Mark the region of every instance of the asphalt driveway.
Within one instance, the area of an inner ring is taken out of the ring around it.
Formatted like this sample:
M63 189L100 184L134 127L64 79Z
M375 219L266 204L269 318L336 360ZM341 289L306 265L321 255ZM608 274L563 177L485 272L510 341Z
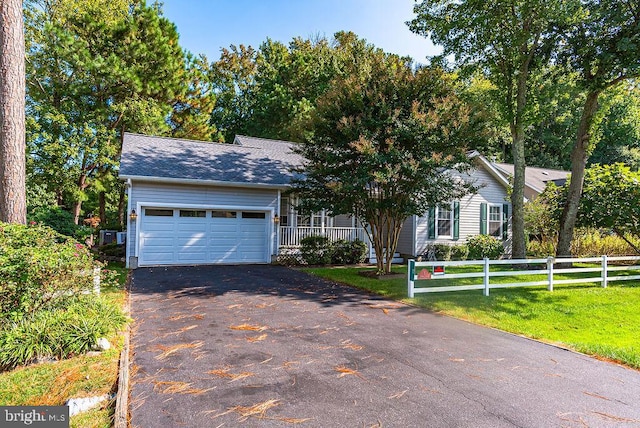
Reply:
M133 427L305 426L325 427L640 427L640 372L516 336L434 314L277 266L209 266L197 267L135 269L133 274L131 307L135 322L132 339L130 419Z

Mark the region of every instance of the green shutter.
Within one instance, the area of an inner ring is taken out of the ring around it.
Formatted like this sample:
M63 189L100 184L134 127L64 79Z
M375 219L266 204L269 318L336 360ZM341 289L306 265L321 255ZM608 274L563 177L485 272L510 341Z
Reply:
M436 225L435 213L436 213L435 207L430 207L428 213L428 239L435 239Z
M453 239L455 240L459 239L459 225L460 209L460 205L459 201L454 201L453 206L453 212L454 216L453 225Z
M502 239L507 241L508 237L508 231L509 209L509 205L507 204L503 204L502 217L503 215L502 222Z
M486 235L487 233L487 204L485 203L481 203L480 210L480 234L482 235Z

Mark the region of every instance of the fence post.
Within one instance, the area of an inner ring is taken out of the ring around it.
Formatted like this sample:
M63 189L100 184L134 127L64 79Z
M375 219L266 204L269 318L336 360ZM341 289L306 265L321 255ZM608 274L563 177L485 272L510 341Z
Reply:
M608 263L608 259L607 255L603 255L602 258L602 288L606 288L608 284L608 269L607 271Z
M548 257L547 261L548 279L548 291L553 291L553 270L554 258L552 257Z
M100 294L100 275L101 269L98 267L94 267L93 272L93 292L96 294Z
M414 278L415 264L415 260L411 259L408 263L407 282L408 280L408 297L413 299L414 295Z
M484 296L489 296L489 263L490 259L485 257L484 260L484 293L483 291Z

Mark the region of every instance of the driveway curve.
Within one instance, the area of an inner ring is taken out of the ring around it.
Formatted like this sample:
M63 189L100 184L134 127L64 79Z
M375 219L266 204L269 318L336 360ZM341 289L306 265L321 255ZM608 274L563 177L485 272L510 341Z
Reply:
M132 427L276 427L297 425L317 427L640 427L640 372L538 342L408 306L283 267L261 265L257 266L209 266L136 269L132 277L131 305L134 324L132 342L130 415Z

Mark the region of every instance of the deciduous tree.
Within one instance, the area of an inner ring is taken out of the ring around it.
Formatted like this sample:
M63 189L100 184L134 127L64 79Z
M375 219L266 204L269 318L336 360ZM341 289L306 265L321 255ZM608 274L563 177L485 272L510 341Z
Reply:
M431 207L457 199L472 190L471 184L455 178L448 173L468 167L465 145L468 120L468 112L456 94L456 83L452 76L436 68L413 69L409 59L383 53L361 40L353 40L345 48L346 70L333 80L329 90L318 100L312 137L301 144L298 150L308 161L300 171L302 178L294 182L293 191L301 197L301 210L309 212L326 209L332 214L353 214L366 224L376 253L378 273L389 273L403 222L411 215L422 215Z
M577 2L561 2L541 0L466 0L462 1L442 0L420 2L414 6L415 18L408 23L412 31L431 38L435 44L444 46L443 56L454 56L456 64L464 68L483 73L495 88L494 94L502 117L510 129L512 157L514 165L513 190L511 196L513 211L513 242L512 257L524 258L526 254L523 205L525 177L525 131L532 122L528 110L532 71L546 59L542 46L554 44L553 36L549 31L552 22L571 18Z
M584 18L566 26L560 25L559 29L565 41L558 55L560 62L566 64L568 69L576 71L579 75L578 84L586 94L571 156L571 178L566 201L560 221L557 256L569 256L575 223L578 213L584 178L584 173L590 152L592 151L591 138L595 118L598 112L598 101L602 92L628 79L640 76L640 3L632 1L610 0L588 0L582 2L585 13Z

